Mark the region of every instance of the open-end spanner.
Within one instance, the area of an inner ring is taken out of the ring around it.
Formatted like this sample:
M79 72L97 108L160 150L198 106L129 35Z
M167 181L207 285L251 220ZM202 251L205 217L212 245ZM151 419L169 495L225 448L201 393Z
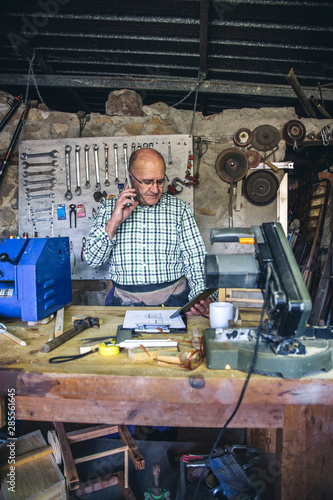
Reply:
M124 156L125 173L125 179L127 179L128 165L127 147L127 146L126 142L123 146Z
M114 144L114 153L115 171L115 183L119 184L118 183L119 181L118 164L118 145L116 144Z
M78 145L76 145L75 150L75 157L76 175L76 179L77 185L75 191L74 191L76 195L81 195L81 189L80 170L80 153L81 147Z
M43 175L55 175L56 171L55 169L51 169L46 171L28 172L24 172L23 174L23 178L24 176L25 178L30 176Z
M44 222L48 221L50 222L54 219L51 217L47 218L33 219L32 218L32 223L35 224L37 222Z
M34 163L32 163L24 161L23 164L23 169L27 169L31 167L38 167L36 168L44 167L42 168L50 166L54 168L58 166L58 164L57 160L54 160L50 162Z
M28 194L32 193L33 192L48 191L52 191L54 189L54 185L52 184L51 186L47 186L35 188L26 188L25 193Z
M53 198L55 197L55 193L53 192L48 194L42 195L38 195L30 196L32 195L27 195L27 200L43 198Z
M46 157L48 156L53 158L57 158L58 151L56 150L51 150L53 151L42 153L33 153L29 154L27 153L22 153L21 155L21 159L26 160L29 158Z
M67 190L65 194L65 198L69 200L73 199L72 198L71 187L71 182L70 163L70 153L72 149L71 145L66 145L65 148L65 160L66 174L66 178Z
M107 144L104 144L105 160L105 183L104 183L107 188L110 184L109 177L109 163L108 159L109 147Z
M57 178L53 177L49 179L39 180L32 181L26 180L23 181L24 186L40 184L47 183L51 183L49 184L53 185L56 183L56 179Z
M101 189L100 180L99 169L99 165L98 150L99 148L97 144L94 144L94 153L95 165L96 183L95 188L96 190L100 190Z
M90 181L89 162L89 151L90 147L89 145L85 145L85 175L86 177L85 188L89 188L90 186Z

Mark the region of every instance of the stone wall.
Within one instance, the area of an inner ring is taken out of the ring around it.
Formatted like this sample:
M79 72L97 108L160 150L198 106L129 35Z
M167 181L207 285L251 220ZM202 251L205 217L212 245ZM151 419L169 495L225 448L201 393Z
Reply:
M226 110L218 114L206 117L196 111L193 121L193 112L170 107L163 103L157 103L150 106L142 106L138 99L139 112L133 114L133 110L105 106L111 115L104 115L93 113L86 115L81 112L74 114L47 110L44 104L30 110L20 140L32 140L66 138L144 135L189 134L193 123L192 135L216 140L218 142L208 144L208 148L201 160L199 175L199 183L194 189L195 217L209 252L213 251L210 244L210 229L214 227L229 227L229 185L218 178L215 169L215 162L219 153L229 147L235 147L233 136L238 129L247 127L251 130L260 125L267 124L272 125L282 131L284 124L291 119L299 119L293 108L273 108ZM0 237L18 236L18 140L15 149L0 181ZM233 212L233 226L247 227L276 219L276 202L264 207L253 206L242 196L242 206L239 212ZM106 293L109 287L109 283L87 283L81 281L73 284L74 303L85 304L102 304ZM2 158L5 154L23 109L22 105L0 134L0 152ZM326 122L325 120L301 119L308 133L312 131L317 135ZM13 97L4 92L0 92L0 120L4 117L8 109L8 99ZM272 161L283 161L285 154L285 144L282 139ZM229 246L214 245L213 253L235 251ZM109 99L115 95L111 93Z

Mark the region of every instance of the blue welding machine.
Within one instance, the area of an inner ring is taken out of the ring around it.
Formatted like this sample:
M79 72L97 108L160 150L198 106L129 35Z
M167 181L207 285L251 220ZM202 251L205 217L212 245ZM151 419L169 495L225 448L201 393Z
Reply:
M6 239L0 239L0 317L22 318L23 321L39 321L72 301L69 240L67 236L56 238Z

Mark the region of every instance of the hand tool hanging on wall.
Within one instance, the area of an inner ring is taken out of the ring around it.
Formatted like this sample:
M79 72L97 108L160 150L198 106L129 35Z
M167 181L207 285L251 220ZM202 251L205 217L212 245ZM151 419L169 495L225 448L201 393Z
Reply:
M76 205L74 204L70 204L69 206L70 210L69 214L70 224L70 228L72 228L72 217L73 215L74 223L74 227L76 228L77 221L76 218Z
M66 145L65 148L65 158L66 178L66 182L67 190L65 194L65 198L68 200L72 200L71 185L71 181L70 162L70 153L72 149L71 145Z
M3 160L2 161L0 168L0 180L8 161L11 154L17 139L25 123L30 107L30 101L29 101L22 113L15 131L6 154Z
M85 183L85 187L87 190L90 186L90 181L89 162L89 151L90 147L89 145L85 145L85 175L86 179Z
M75 150L75 157L76 175L76 179L77 185L75 191L74 191L77 196L80 195L81 195L81 189L80 170L80 153L81 147L78 145L76 145Z
M286 123L283 130L283 135L285 140L287 144L293 146L293 150L297 150L299 145L304 139L306 135L306 130L304 125L300 121L296 120L291 120Z
M242 128L238 130L237 130L233 138L234 142L239 146L244 147L250 144L252 140L253 136L252 131L246 128Z
M218 141L214 139L209 139L203 138L199 136L199 137L196 138L196 143L194 147L194 149L198 156L195 168L193 174L196 179L200 178L199 177L199 172L201 160L202 156L207 152L209 142L217 143Z
M118 145L116 144L114 144L114 154L115 172L115 183L118 184L119 180L118 163Z
M99 147L97 144L94 144L94 151L95 169L96 181L95 190L97 190L97 191L101 189L100 178L99 163L99 159L98 155Z
M249 150L244 153L246 154L248 161L248 167L249 169L256 168L259 164L261 161L261 155L255 150Z
M248 159L245 153L237 148L228 148L219 154L216 160L215 167L218 175L224 182L230 183L229 194L229 227L233 227L233 198L234 184L240 181L246 174L248 170Z
M58 158L58 152L57 150L53 150L49 152L31 153L27 153L25 152L21 154L21 158L22 160L26 160L30 158L50 157L56 159L54 158Z
M95 327L99 328L100 324L98 318L86 317L85 319L79 320L74 320L74 327L60 335L59 337L53 339L42 345L41 352L47 353L69 340L79 333L89 328Z
M254 129L253 134L253 138L251 142L252 147L260 151L264 151L264 153L261 157L261 161L268 165L273 171L278 171L278 168L274 164L267 160L268 156L271 156L266 154L268 151L273 150L272 153L273 153L275 147L277 147L279 142L281 138L280 133L276 128L270 125L262 125Z
M275 200L279 184L277 177L269 171L265 170L258 170L253 172L245 179L244 188L244 194L248 201L253 204L259 206L263 206L267 205L271 203Z
M108 155L109 151L109 147L105 142L104 144L105 162L105 186L110 186L109 175L109 157Z
M125 181L127 180L128 176L128 163L127 150L127 146L126 142L123 146L124 156L125 175Z
M252 146L257 150L266 152L272 149L277 146L281 138L278 129L270 125L262 125L255 128L253 132L253 138L251 142Z
M0 133L4 127L11 117L15 112L21 103L22 101L22 95L18 96L20 97L14 97L14 99L8 104L10 104L10 108L5 116L2 120L0 124Z
M230 183L238 182L240 180L245 176L248 170L248 160L246 154L242 151L236 148L228 148L221 152L218 156L215 163L215 168L218 175L223 181Z

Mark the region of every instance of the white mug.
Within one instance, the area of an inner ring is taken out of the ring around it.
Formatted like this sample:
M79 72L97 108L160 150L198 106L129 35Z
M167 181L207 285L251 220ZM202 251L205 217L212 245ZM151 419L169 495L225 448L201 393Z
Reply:
M233 303L227 302L213 302L209 304L210 320L210 324L211 328L229 328L229 320L237 321L239 312L237 307L232 304Z

